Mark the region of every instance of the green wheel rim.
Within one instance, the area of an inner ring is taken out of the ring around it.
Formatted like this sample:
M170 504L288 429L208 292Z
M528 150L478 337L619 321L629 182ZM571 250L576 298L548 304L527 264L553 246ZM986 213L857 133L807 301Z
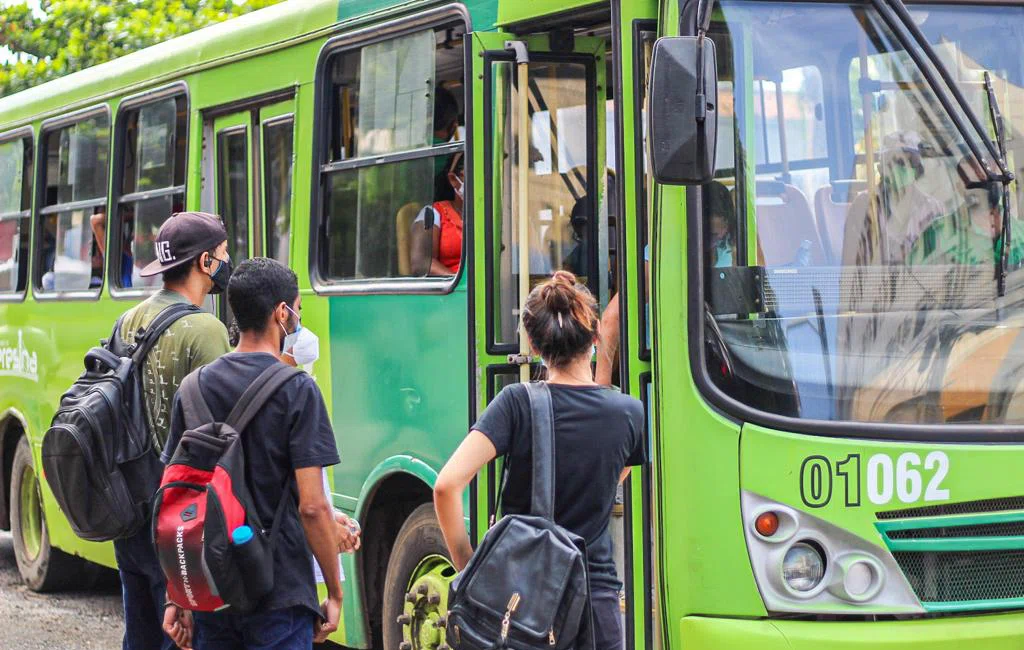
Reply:
M30 465L23 469L20 482L19 509L20 537L28 560L35 560L41 551L42 541L42 513L40 497L35 472Z
M445 640L445 631L449 585L456 575L456 571L448 559L440 555L429 555L423 559L412 573L408 581L403 612L398 621L402 628L402 642L399 650L449 650Z

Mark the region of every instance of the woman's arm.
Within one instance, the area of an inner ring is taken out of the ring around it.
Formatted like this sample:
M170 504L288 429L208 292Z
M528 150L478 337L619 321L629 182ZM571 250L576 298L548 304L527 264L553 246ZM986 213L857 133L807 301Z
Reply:
M473 552L465 525L463 505L463 491L480 469L497 456L495 445L482 433L473 429L456 450L439 474L434 489L434 503L439 523L453 562L457 570L463 570L471 557Z

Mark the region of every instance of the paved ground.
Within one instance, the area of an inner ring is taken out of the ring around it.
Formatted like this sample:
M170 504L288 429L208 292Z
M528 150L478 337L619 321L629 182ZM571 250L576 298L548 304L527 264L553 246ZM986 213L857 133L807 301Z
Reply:
M121 646L122 619L119 587L105 587L89 592L70 592L51 594L35 594L23 585L18 574L10 533L0 533L0 650L118 650Z

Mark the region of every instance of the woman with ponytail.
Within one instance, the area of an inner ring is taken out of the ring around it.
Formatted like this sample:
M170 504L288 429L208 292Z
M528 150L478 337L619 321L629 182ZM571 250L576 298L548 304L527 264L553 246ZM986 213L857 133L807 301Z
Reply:
M548 281L536 287L528 296L522 320L534 352L541 356L547 367L554 419L555 457L555 522L586 540L592 597L596 650L622 650L622 634L618 592L623 588L614 565L609 523L617 486L628 475L629 467L645 462L645 414L640 401L594 382L591 373L592 349L600 339L597 306L591 294L570 272L559 271ZM528 395L521 385L510 385L494 398L440 473L435 486L434 499L439 522L455 567L462 571L473 553L465 525L462 494L470 481L487 463L499 456L506 456L510 472L502 497L504 514L526 514L530 510L532 466L532 428Z

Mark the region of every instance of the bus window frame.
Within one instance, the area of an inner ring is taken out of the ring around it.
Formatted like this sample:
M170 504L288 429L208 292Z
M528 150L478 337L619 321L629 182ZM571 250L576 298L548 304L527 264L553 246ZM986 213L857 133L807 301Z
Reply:
M36 171L36 133L33 125L26 125L0 133L0 146L19 139L27 143L31 157L31 168L22 170L22 183L26 181L33 183L33 187L29 188L29 205L27 209L22 209L16 218L29 220L29 242L27 259L19 260L19 265L23 263L27 266L26 271L26 285L19 291L4 293L0 291L0 303L20 303L24 301L32 281L31 273L33 269L35 220L33 216L36 196L34 186Z
M311 286L317 295L375 295L406 294L446 295L454 292L466 273L472 249L469 223L473 220L472 194L467 180L463 212L464 230L460 271L451 277L410 277L351 279L332 279L323 275L320 262L325 226L329 222L323 212L327 193L327 182L332 172L375 166L440 155L447 149L464 152L469 170L470 153L473 147L471 103L472 85L469 52L471 45L472 24L468 10L462 4L450 4L422 12L363 27L352 32L329 39L320 50L315 68L309 245L307 262ZM329 129L332 85L328 74L334 57L347 52L360 50L368 46L424 31L461 25L464 35L463 75L465 139L460 142L381 155L363 156L335 161L329 160Z
M113 127L113 146L110 199L108 204L118 210L117 217L112 224L108 214L108 242L121 241L122 229L120 210L123 203L181 194L187 206L188 194L187 190L189 173L188 154L192 144L191 129L191 100L188 84L184 81L177 81L172 83L125 97L118 104ZM124 175L123 165L127 143L125 128L128 115L150 104L179 96L184 97L185 109L185 131L187 138L185 172L182 185L167 187L145 192L122 194ZM133 300L147 297L157 292L158 288L141 289L120 287L117 282L110 281L109 285L109 295L116 300ZM119 256L109 255L106 263L108 276L112 278L119 277L120 267Z
M28 282L32 289L33 298L39 302L60 301L99 301L106 284L106 278L109 267L105 254L99 286L85 290L61 291L48 291L41 288L37 273L40 260L42 240L40 230L43 226L43 217L69 209L93 209L104 206L106 212L108 241L109 235L111 160L112 134L108 135L108 165L106 179L106 191L103 197L75 202L57 203L51 206L44 205L45 199L47 164L40 162L40 158L46 158L45 140L50 133L81 123L93 117L106 116L108 129L115 128L109 103L102 103L83 108L64 115L43 121L39 128L34 151L35 175L35 187L33 192L31 260Z
M638 297L639 315L637 322L639 347L638 358L648 363L652 360L649 333L650 313L649 309L650 289L647 285L647 271L644 247L651 245L648 221L654 202L654 196L647 196L646 151L644 144L644 119L635 119L643 114L644 107L641 98L641 92L646 98L646 93L643 89L647 82L644 77L650 70L642 70L643 44L642 33L653 32L657 41L658 23L654 20L633 20L632 31L631 63L633 67L634 133L635 199L634 209L636 217ZM620 340L620 360L628 350L628 337L622 336ZM625 283L626 277L624 273L620 281L620 296ZM623 235L621 245L625 251L625 239ZM623 368L620 368L620 383L622 375Z
M586 112L587 187L595 190L588 192L589 214L597 214L600 177L597 171L597 126L598 100L596 60L588 53L539 51L530 53L530 63L566 63L583 65L586 75L587 96L585 100ZM484 178L494 178L493 151L494 117L492 67L494 63L505 62L515 63L515 56L512 52L486 51L483 57L482 71L483 77L483 102L484 121L483 134ZM484 187L485 282L488 287L494 286L496 268L492 244L495 233L494 188L491 182ZM497 324L495 320L495 301L499 298L487 290L485 297L485 329L487 353L497 355L519 353L519 339L507 342L497 340ZM597 250L596 219L591 219L588 228L588 233L594 245L587 262L590 276L588 287L595 295L598 279L593 267L597 264ZM519 302L508 307L519 308ZM601 174L605 173L605 167L601 166ZM624 218L619 215L618 219L620 224Z

